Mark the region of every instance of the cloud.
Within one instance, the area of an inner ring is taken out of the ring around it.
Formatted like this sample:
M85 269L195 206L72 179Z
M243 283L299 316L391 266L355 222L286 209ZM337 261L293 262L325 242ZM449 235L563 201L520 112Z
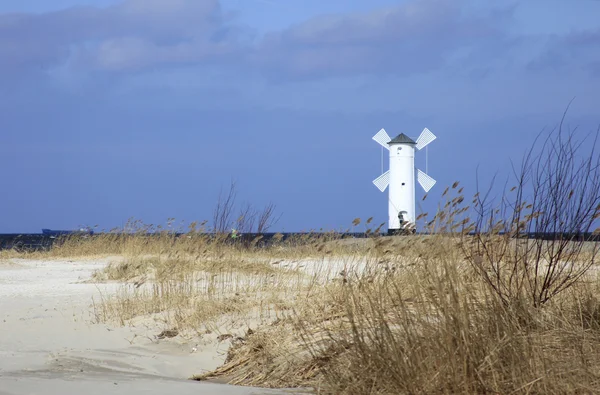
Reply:
M152 68L158 65L200 62L224 55L236 50L235 29L229 26L229 20L220 7L218 0L127 0L107 8L81 7L43 14L0 14L0 71L6 73L48 69L68 61L80 67L103 70L118 71Z
M562 73L567 72L585 72L593 75L600 76L600 29L596 30L583 30L572 32L564 36L553 36L548 39L544 51L529 63L528 68L533 71L544 71L549 70Z
M364 13L331 15L312 18L283 30L270 32L261 37L254 37L247 28L224 11L218 0L126 0L106 8L82 7L40 14L0 14L0 76L22 76L29 72L59 71L52 75L71 76L79 73L135 73L187 66L212 66L216 70L236 70L236 74L251 72L264 76L268 81L283 81L340 77L351 75L404 76L440 71L474 79L491 78L495 69L514 65L514 53L520 51L520 56L531 56L522 44L525 39L511 34L510 27L516 6L510 2L494 8L476 8L472 0L414 0L395 6ZM598 32L588 36L582 34L556 38L555 47L530 67L568 62L565 54L572 50L572 57L581 56L586 46L597 49ZM598 56L583 54L590 58L589 68L598 67ZM525 65L528 59L518 60Z
M505 31L498 27L499 23L510 17L512 8L492 11L484 15L466 14L467 1L421 0L366 14L340 15L315 18L283 31L268 34L260 44L252 59L255 63L275 73L300 77L352 73L383 73L401 75L416 73L424 73L441 68L451 62L456 56L463 57L479 51L485 51L491 45L497 43L499 47L506 45L507 39Z

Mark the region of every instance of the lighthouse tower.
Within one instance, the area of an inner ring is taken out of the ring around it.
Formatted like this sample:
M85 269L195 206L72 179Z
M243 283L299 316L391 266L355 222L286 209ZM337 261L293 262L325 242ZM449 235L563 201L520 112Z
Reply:
M416 142L403 133L388 142L389 148L389 173L390 171L388 214L389 212L389 233L396 233L402 230L409 224L415 224L415 169L414 162Z
M384 148L389 150L389 169L374 180L373 184L383 193L389 185L388 213L389 215L388 228L388 234L404 233L408 230L414 231L416 226L415 211L415 178L426 193L435 185L436 181L425 172L415 168L414 160L415 156L415 149L420 150L426 147L437 138L429 129L425 128L416 141L402 133L392 139L383 128L372 138ZM382 172L383 170L383 149L382 151Z

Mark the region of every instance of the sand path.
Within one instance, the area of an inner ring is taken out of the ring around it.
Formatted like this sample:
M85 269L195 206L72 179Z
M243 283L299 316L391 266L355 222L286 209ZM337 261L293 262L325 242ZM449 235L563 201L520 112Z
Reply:
M0 395L49 394L83 394L87 395L106 394L217 394L230 395L289 394L293 391L275 391L185 380L192 375L214 369L222 363L227 345L202 346L195 352L191 352L191 345L177 338L157 341L154 337L158 332L156 327L136 328L116 328L101 324L94 324L91 305L92 299L114 291L116 284L97 285L83 282L89 279L93 271L106 265L108 261L43 261L13 260L14 264L0 263Z

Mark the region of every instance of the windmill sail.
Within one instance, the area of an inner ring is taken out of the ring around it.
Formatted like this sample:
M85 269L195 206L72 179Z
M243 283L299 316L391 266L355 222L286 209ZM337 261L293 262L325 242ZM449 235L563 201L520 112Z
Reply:
M437 138L428 128L425 128L421 134L418 138L416 142L417 143L416 147L419 151L420 150L429 144Z
M385 130L386 129L381 129L374 137L373 135L373 140L374 140L385 148L389 150L389 148L387 144L392 139L390 137Z
M380 176L374 180L373 179L373 183L382 193L386 189L389 184L390 178L390 174L389 170L388 170Z
M425 173L422 171L418 169L417 180L418 182L425 191L426 193L436 184L436 180L429 176Z

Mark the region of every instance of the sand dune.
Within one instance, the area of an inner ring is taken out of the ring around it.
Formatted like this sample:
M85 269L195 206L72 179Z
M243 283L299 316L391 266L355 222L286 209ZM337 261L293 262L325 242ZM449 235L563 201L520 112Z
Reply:
M205 344L192 353L192 345L180 338L159 340L155 337L161 330L155 326L115 327L94 323L91 304L92 298L115 291L117 284L94 284L87 282L94 270L107 264L107 260L71 261L45 261L13 260L11 264L0 262L0 395L45 394L130 394L134 393L161 394L173 393L182 394L288 394L294 391L276 391L186 380L192 375L215 369L223 362L228 344Z

